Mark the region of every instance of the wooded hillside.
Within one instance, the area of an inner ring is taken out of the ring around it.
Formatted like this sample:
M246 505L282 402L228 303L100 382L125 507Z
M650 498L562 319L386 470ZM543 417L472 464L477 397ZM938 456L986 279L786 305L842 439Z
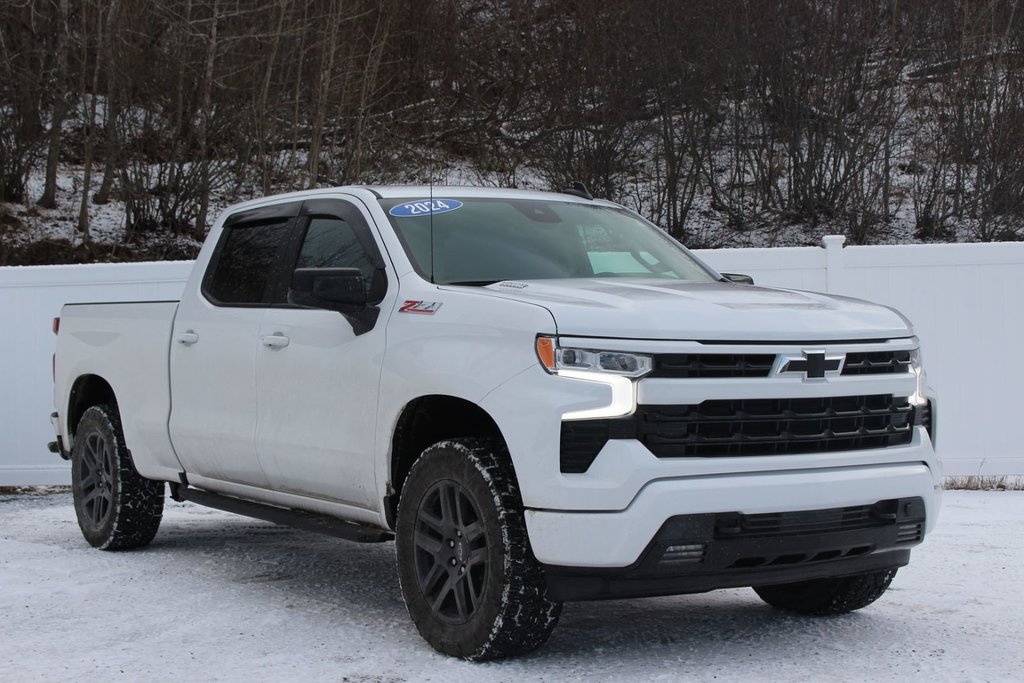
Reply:
M92 214L109 201L123 204L123 241L160 233L203 235L218 205L260 194L348 183L449 181L558 189L581 180L596 194L630 205L693 247L811 242L823 232L844 232L851 243L903 240L1024 239L1024 11L1015 0L637 0L6 0L0 7L0 194L8 242L31 217L59 203L61 173L72 176L73 222L86 243Z

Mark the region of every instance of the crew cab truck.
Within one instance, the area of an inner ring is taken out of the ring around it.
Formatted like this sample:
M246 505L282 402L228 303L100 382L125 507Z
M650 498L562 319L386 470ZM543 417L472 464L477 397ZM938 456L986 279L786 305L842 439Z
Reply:
M438 651L472 660L529 652L548 639L564 601L680 594L747 585L774 607L809 614L833 614L862 608L878 598L937 520L939 469L933 446L935 410L910 322L894 310L848 298L754 286L718 273L634 212L578 191L563 194L459 187L344 187L268 197L227 209L211 230L180 301L66 305L61 311L55 361L55 450L71 460L75 511L86 541L103 550L129 549L151 542L160 523L164 495L363 542L395 540L401 590L417 630Z

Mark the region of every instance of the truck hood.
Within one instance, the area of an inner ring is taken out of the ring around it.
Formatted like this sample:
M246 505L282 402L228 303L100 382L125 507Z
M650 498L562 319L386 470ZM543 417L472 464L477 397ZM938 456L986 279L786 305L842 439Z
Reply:
M729 283L661 282L648 279L611 279L518 280L499 282L478 290L489 295L542 305L552 313L560 335L596 337L710 341L828 341L894 338L911 336L912 330L909 321L893 309L851 298L791 290L776 289Z

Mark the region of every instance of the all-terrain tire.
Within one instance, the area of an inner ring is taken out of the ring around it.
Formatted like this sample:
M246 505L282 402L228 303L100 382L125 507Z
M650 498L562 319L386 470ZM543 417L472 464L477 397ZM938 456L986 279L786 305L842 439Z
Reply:
M561 603L547 599L543 567L536 561L529 544L520 493L505 445L495 439L461 439L440 442L426 449L412 467L402 489L396 523L396 548L400 583L409 613L423 638L440 653L472 660L496 659L528 653L547 641L561 614Z
M886 591L896 574L896 568L851 576L811 580L788 584L753 587L755 591L766 603L777 608L806 614L823 616L841 614L860 609L874 602Z
M164 501L164 483L145 479L136 471L125 443L118 411L114 405L97 405L86 410L79 421L71 454L73 499L78 523L85 539L94 547L104 550L124 550L145 546L155 537L161 521Z

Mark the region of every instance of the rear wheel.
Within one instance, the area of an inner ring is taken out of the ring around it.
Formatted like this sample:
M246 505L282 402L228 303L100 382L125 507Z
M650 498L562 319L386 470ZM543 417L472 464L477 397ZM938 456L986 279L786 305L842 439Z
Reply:
M874 602L885 592L896 574L897 569L891 569L851 576L811 580L787 584L754 587L755 592L768 604L778 608L813 615L832 615L850 612L864 607Z
M135 469L125 444L118 413L113 405L100 405L86 409L79 422L72 450L72 489L76 514L83 536L92 546L106 550L132 549L148 544L156 534L162 517L165 484L142 478Z
M495 440L467 439L442 442L426 449L411 469L402 490L396 528L399 579L409 612L421 635L439 652L478 661L527 653L545 642L557 623L562 604L547 600L544 573L529 547L520 495L504 446Z

